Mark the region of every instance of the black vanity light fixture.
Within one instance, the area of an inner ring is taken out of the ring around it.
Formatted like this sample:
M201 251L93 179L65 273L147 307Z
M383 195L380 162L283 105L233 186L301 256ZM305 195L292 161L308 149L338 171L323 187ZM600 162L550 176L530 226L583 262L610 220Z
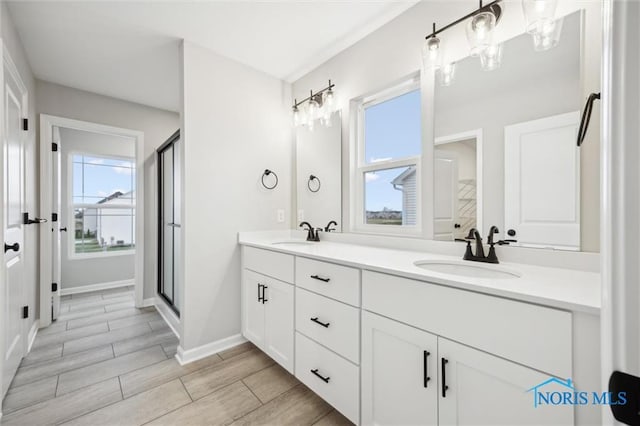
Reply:
M479 57L482 69L489 71L499 68L501 64L503 49L502 43L495 43L494 38L494 31L503 14L504 0L495 0L485 5L480 0L478 8L470 13L447 25L437 29L433 22L432 32L426 36L422 54L425 69L430 68L438 69L440 73L440 85L447 86L452 83L455 73L455 62L446 62L438 35L446 30L466 21L466 34L470 47L470 56ZM562 19L554 19L558 0L522 0L522 7L526 24L526 30L533 38L534 50L543 51L555 47L559 41L562 24Z
M295 98L293 108L292 106L294 126L307 126L309 130L313 131L316 120L320 120L321 124L327 127L331 127L331 119L333 114L336 110L336 103L334 89L335 85L328 79L328 86L316 92L310 90L310 96L300 101Z

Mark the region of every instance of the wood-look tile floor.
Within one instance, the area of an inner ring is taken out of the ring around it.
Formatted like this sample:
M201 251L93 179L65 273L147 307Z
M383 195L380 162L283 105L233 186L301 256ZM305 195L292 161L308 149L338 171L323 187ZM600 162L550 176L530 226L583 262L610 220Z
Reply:
M2 424L31 426L48 425L216 425L239 424L292 425L351 425L349 421L249 342L181 367L174 357L178 340L154 308L135 309L133 291L131 287L62 297L60 317L52 326L39 331L31 351L24 359L3 402Z

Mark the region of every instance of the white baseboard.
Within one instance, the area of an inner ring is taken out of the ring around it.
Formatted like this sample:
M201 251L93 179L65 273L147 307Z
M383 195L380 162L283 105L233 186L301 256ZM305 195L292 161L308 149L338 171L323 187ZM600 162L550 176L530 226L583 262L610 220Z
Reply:
M188 350L183 350L182 346L178 346L176 355L175 356L180 365L184 365L233 347L243 343L247 341L240 333L232 336Z
M146 307L155 306L156 301L155 298L152 297L152 298L143 299L141 306L138 306L142 308Z
M27 353L29 353L32 347L39 329L39 321L37 318L32 325L29 331L28 336L28 344Z
M81 293L104 290L135 285L135 279L131 279L129 280L125 280L109 282L86 285L87 286L81 286L65 288L61 288L61 295L65 295Z
M161 299L161 298L157 297L153 299L153 303L157 310L164 320L169 326L178 339L180 339L180 320L171 308ZM149 300L148 298L144 300Z

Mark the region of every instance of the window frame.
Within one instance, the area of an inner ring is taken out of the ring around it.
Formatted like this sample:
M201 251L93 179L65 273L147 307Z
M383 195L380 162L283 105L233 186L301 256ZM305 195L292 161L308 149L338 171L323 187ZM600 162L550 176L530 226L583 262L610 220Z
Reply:
M95 207L98 203L74 203L73 185L74 173L74 156L84 156L98 158L103 158L107 160L130 161L132 164L132 171L137 174L136 159L131 157L112 155L97 154L84 151L73 150L68 152L67 165L67 207L67 255L69 260L79 260L95 258L104 258L135 255L136 251L136 245L135 241L136 233L136 218L137 212L136 197L132 197L132 204L115 204L99 207L105 209L131 209L133 212L132 216L133 220L132 225L132 238L134 241L134 248L125 250L110 251L102 251L86 253L79 253L75 252L75 208L90 208ZM132 178L132 182L134 185L133 191L137 191L137 176Z
M365 152L365 109L374 106L414 91L421 91L420 76L416 75L388 88L357 100L355 106L355 132L354 136L355 160L352 164L351 171L351 188L355 201L351 214L352 232L362 233L418 237L422 235L422 212L423 208L422 201L423 191L422 166L424 151L423 137L421 135L421 155L411 156L371 163L366 163ZM416 225L392 225L370 224L366 223L366 212L365 205L366 189L365 174L369 172L382 171L402 167L411 167L415 167L416 173Z

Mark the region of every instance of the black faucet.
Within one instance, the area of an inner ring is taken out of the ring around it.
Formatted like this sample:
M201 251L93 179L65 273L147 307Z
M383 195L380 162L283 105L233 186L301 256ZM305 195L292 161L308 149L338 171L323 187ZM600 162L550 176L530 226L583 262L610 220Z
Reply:
M498 259L495 252L494 234L499 232L497 227L492 226L489 232L488 241L490 248L489 254L485 257L482 237L476 228L471 228L467 236L464 240L467 244L466 250L463 257L463 260L491 263L499 263ZM476 244L475 255L472 250L471 244L474 240Z
M312 225L305 221L300 223L299 227L307 226L306 230L308 231L306 240L309 241L318 242L320 241L318 231L321 229L314 229Z
M331 220L324 229L324 232L329 232L334 231L337 229L335 228L331 228L331 225L335 225L336 226L338 225L336 221L332 220Z

